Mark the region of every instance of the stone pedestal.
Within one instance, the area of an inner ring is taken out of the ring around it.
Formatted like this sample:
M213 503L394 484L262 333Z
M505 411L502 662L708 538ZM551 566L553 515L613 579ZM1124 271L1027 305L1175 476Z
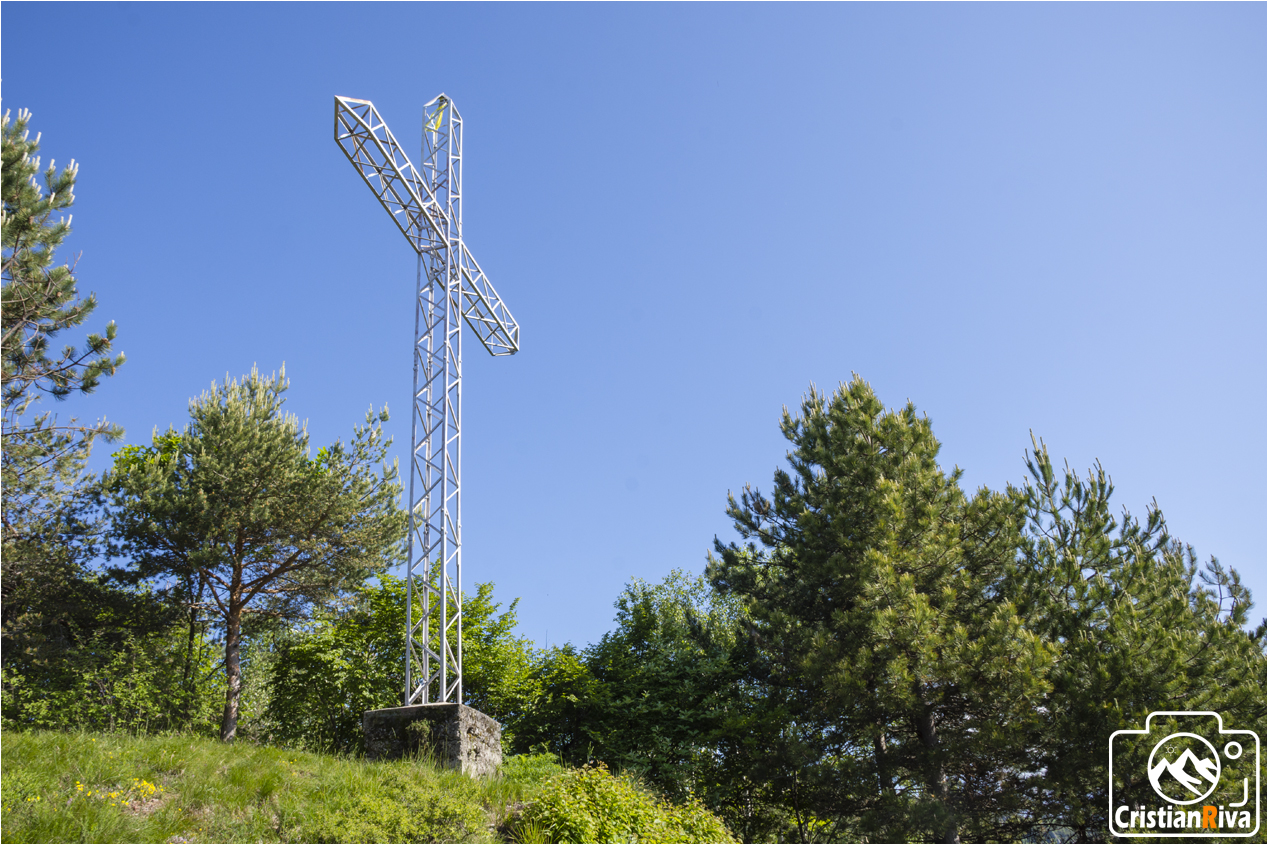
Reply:
M365 711L363 715L365 754L371 760L395 759L420 753L432 756L439 765L478 777L495 774L501 763L501 725L478 710L456 703L429 704Z

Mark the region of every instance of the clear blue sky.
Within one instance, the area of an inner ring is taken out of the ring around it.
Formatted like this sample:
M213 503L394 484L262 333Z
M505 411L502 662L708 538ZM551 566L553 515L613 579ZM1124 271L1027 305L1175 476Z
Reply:
M610 627L615 596L632 575L657 580L676 567L700 571L714 536L731 537L725 494L750 482L766 489L785 451L776 420L813 382L828 389L858 371L890 406L912 399L932 420L946 466L963 466L968 487L1021 482L1031 429L1080 471L1099 458L1116 483L1118 503L1141 515L1155 496L1175 535L1242 571L1264 615L1266 421L1265 4L453 5L3 3L3 108L31 108L48 157L81 162L72 244L83 288L100 297L94 327L115 319L128 364L93 397L60 409L122 423L132 444L187 418L187 402L217 378L287 364L291 410L308 420L315 447L348 435L370 405L391 404L398 455L407 456L414 255L332 141L333 95L372 99L408 149L419 145L421 105L446 91L466 118L465 238L522 325L522 353L493 360L469 337L465 364L464 549L466 582L495 580L500 598L520 597L521 631L537 641L592 643Z

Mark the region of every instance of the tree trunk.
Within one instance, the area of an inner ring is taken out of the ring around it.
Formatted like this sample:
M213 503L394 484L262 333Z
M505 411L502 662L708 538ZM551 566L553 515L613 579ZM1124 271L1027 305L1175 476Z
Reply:
M874 739L874 757L876 765L881 793L885 796L893 796L895 791L887 756L887 744L883 733L879 733Z
M798 832L798 843L804 843L808 842L806 835L805 825L802 812L799 791L799 781L795 769L793 775L793 794L795 815Z
M939 818L934 821L937 826L936 834L940 843L960 843L956 821L949 805L949 792L945 767L942 760L932 708L922 704L921 711L917 721L917 734L927 753L927 764L923 767L926 774L926 787L941 806L942 811Z
M241 688L240 642L242 607L236 600L230 604L228 617L226 621L226 700L222 723L221 742L232 742L236 736Z
M192 712L195 695L194 688L194 664L193 659L196 640L198 617L198 610L202 600L203 584L202 579L198 577L198 588L196 597L191 583L189 588L190 596L190 607L188 641L182 680L182 686L184 701L184 719L187 729L192 727Z

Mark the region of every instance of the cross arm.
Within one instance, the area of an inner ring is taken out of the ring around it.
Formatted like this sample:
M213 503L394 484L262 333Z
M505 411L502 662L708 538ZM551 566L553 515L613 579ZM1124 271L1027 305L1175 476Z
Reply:
M371 102L336 96L335 101L335 140L414 249L419 252L443 247L447 221L443 210L426 184L419 176L414 167Z
M335 140L417 253L434 253L443 249L449 227L444 211L425 181L419 175L379 114L370 101L336 96L335 101ZM458 265L463 317L485 347L494 356L514 354L519 351L519 326L464 243L459 241L454 258Z
M515 354L519 349L519 328L518 324L464 243L461 247L460 271L462 276L463 317L490 354L496 356Z

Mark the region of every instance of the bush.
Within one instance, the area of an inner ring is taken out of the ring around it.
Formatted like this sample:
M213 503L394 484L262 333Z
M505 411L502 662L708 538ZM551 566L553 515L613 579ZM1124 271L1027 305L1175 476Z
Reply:
M187 634L177 625L166 630L139 635L117 630L94 631L76 641L55 642L36 648L6 647L0 711L5 729L46 729L119 731L141 733L180 729L208 733L214 725L222 693L221 679L200 638L194 655L187 654Z
M385 574L355 589L343 607L319 615L308 628L291 630L280 636L268 664L262 737L293 748L332 753L358 753L362 747L362 712L400 705L402 691L401 658L405 650L406 587L404 580ZM503 613L492 597L493 583L482 583L474 595L464 593L463 614L464 680L465 703L503 723L503 740L508 746L525 703L534 700L536 691L531 674L532 648L526 639L514 636L515 602ZM415 594L415 621L421 616L421 602Z
M536 799L524 809L511 830L522 841L540 837L549 842L659 842L666 843L735 841L722 822L693 799L682 805L665 804L645 792L631 778L614 776L603 763L554 775Z

